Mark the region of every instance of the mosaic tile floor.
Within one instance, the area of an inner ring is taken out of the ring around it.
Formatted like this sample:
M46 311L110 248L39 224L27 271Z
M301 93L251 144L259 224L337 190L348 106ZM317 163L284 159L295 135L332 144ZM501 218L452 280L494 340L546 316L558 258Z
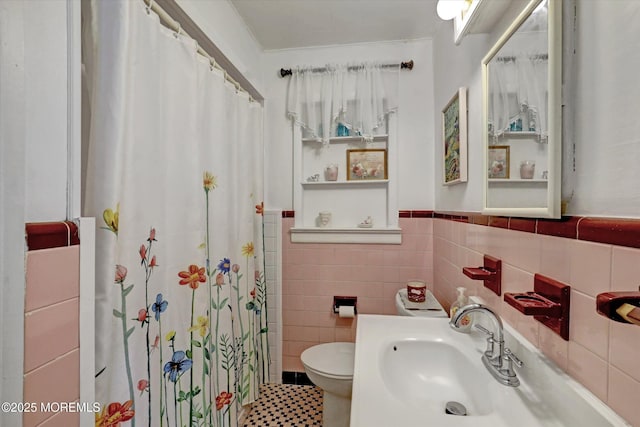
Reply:
M299 427L322 426L322 390L314 386L283 384L262 384L260 388L260 396L253 406L242 427L274 427L278 426L285 427Z

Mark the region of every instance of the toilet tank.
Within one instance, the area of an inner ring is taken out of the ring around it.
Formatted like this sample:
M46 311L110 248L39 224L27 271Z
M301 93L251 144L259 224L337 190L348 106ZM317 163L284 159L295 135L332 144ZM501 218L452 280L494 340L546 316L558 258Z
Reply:
M434 296L431 291L427 290L426 293L426 300L422 303L413 303L408 300L406 287L397 291L395 298L396 313L401 316L411 316L434 317L448 317L448 315L441 305Z

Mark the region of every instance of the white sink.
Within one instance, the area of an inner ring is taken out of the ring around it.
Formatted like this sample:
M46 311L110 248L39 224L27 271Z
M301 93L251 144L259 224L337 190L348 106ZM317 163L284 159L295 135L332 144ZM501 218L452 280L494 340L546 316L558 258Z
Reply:
M524 426L568 426L579 425L583 427L628 426L622 419L603 403L547 360L540 352L505 324L505 339L508 345L526 365L516 370L522 384L517 388L505 386L492 377L480 359L486 346L485 335L479 332L468 334L459 333L449 328L448 319L373 315L359 315L357 331L351 416L351 427L428 426L471 426L475 427ZM461 403L467 410L467 417L445 414L445 405L450 401Z
M392 341L381 348L380 369L384 384L391 394L404 405L412 407L420 411L426 410L435 413L442 413L447 402L452 401L463 403L470 415L486 414L491 412L491 399L486 396L483 383L484 377L471 356L477 359L475 353L466 355L453 345L437 339L405 339Z

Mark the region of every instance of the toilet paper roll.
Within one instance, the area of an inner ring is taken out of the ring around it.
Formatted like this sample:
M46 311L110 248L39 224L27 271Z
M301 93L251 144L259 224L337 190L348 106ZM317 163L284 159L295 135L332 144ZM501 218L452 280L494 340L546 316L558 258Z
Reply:
M355 316L355 307L353 306L340 306L339 309L339 317L342 318L354 318Z

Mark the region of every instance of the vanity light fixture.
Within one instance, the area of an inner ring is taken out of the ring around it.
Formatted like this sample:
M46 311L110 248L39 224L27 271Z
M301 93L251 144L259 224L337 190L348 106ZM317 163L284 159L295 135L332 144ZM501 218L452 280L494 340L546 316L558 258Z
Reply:
M440 19L445 20L449 20L453 19L461 14L465 10L469 8L471 0L438 0L436 10L438 15Z

